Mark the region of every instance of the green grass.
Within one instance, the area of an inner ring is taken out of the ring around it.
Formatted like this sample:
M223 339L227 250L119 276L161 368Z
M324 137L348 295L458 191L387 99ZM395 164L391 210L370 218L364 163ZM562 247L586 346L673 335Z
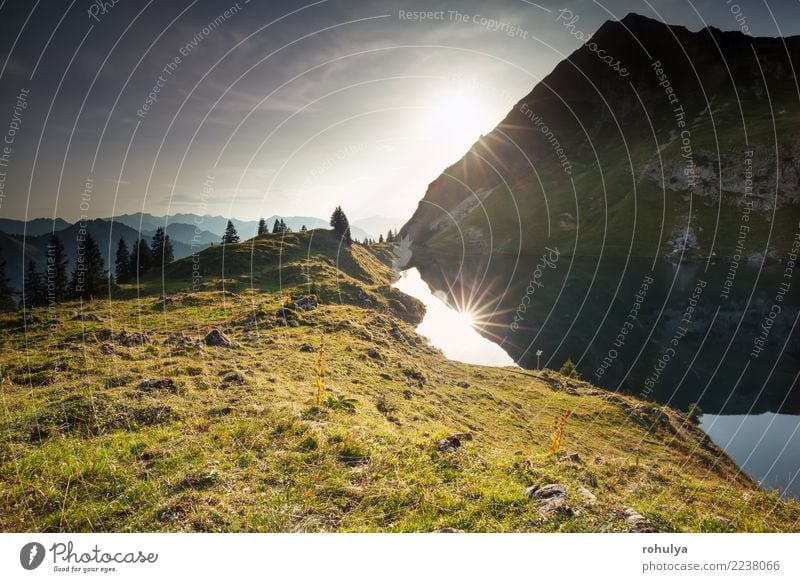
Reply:
M201 291L188 291L191 258L172 265L168 304L158 304L160 281L148 280L139 299L133 289L123 289L118 297L82 305L103 319L97 323L72 320L77 303L39 311L25 334L18 314L3 314L0 392L0 531L429 531L447 527L471 531L628 531L622 510L630 505L664 531L716 531L723 515L740 531L796 531L800 506L760 490L676 411L666 410L678 434L664 428L649 429L627 418L636 399L611 395L553 372L537 373L451 363L413 332L422 312L419 303L388 288L393 273L376 254L360 246L340 250L332 234L316 230L314 235L269 236L225 248L225 273L220 263L222 247L209 249L200 256L207 270ZM322 299L320 308L300 313L301 324L245 331L244 326L255 314L262 323L282 305L288 292L306 291L313 285ZM529 485L565 483L574 516L542 514L524 492ZM166 339L177 332L198 338L214 327L225 328L235 347L177 348ZM317 352L300 350L305 343L317 349L321 332L325 335L325 393L353 405L314 406ZM580 463L562 462L546 450L556 417L570 409L561 450L580 455ZM438 452L437 441L455 432L470 432L474 437L452 452ZM120 330L148 333L151 343L128 347L113 343ZM140 390L143 380L169 378L160 389ZM576 489L583 486L597 495L594 504L582 499ZM250 287L251 253L257 285ZM106 344L115 344L112 355L102 352Z

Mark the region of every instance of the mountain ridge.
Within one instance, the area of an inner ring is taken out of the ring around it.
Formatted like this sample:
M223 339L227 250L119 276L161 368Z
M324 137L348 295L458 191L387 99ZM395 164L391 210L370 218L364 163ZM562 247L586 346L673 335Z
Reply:
M641 256L671 256L683 250L686 259L730 255L733 249L731 229L738 220L742 201L742 152L747 148L756 148L754 197L759 205L755 228L765 234L772 201L770 186L779 183L776 205L797 208L797 158L780 157L780 182L768 147L776 136L781 147L797 148L798 93L792 72L800 61L800 38L750 38L738 31L729 33L707 27L696 33L633 14L620 21L607 21L580 47L561 62L517 103L493 131L476 141L461 160L454 163L430 184L416 211L400 231L416 248L445 254L447 248L460 248L463 238L468 252L497 252L534 254L548 242L559 243L577 255L597 255L600 251ZM622 77L598 57L599 48L624 63L630 75ZM774 252L790 239L791 220L777 223ZM672 238L688 225L697 234L695 244L673 245ZM688 132L692 168L680 167L683 132ZM662 161L678 173L662 177L647 169ZM503 237L492 237L492 224L503 225ZM772 118L768 105L773 106L778 134L772 137ZM684 170L695 173L696 185L681 175ZM699 86L694 70L705 71ZM517 226L529 231L517 237ZM638 214L644 229L632 219ZM460 216L454 225L448 214ZM693 195L701 204L690 205Z

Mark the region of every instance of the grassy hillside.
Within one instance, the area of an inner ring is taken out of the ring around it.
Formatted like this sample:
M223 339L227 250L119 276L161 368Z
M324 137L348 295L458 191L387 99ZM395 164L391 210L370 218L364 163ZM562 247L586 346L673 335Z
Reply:
M448 361L413 331L423 312L417 301L392 290L388 248L341 247L330 232L314 231L306 234L270 235L236 245L215 247L170 266L166 299L159 280L148 281L142 290L122 289L120 297L38 311L24 325L18 313L1 316L0 531L431 531L449 528L468 531L796 531L800 506L761 491L687 419L673 410L605 392L552 371L534 372L467 365ZM558 454L547 450L558 419L568 412ZM205 345L202 338L218 329L234 343L229 347ZM567 495L546 496L556 488L525 491L528 487L563 484ZM310 290L320 297L319 307L301 310ZM324 367L322 405L316 403L319 364ZM193 263L203 272L198 291L191 291Z

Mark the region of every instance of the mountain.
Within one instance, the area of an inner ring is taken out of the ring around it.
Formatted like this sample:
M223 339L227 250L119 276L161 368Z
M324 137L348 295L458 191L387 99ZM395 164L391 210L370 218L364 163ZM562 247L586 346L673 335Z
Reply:
M60 218L53 219L43 218L38 218L27 221L12 219L0 219L0 232L8 234L21 234L25 233L29 236L36 236L53 232L57 232L69 226L70 223Z
M257 234L258 220L247 221L219 216L200 215L183 213L178 213L168 217L168 223L167 232L175 239L190 245L196 229L202 231L201 240L209 242L219 242L227 226L227 221L231 221L242 239L250 239ZM155 216L147 213L135 213L116 216L114 220L135 229L141 228L145 231L151 232L159 227L163 227L167 218ZM304 224L307 229L322 228L329 228L329 220L316 217L302 216L294 216L282 217L273 215L265 219L271 231L275 219L283 219L289 228L298 232ZM361 241L370 235L364 230L353 224L351 230L353 237Z
M386 236L388 230L397 231L402 225L404 220L400 219L376 215L362 219L356 220L351 223L351 228L364 230L370 238L377 240L380 235Z
M572 255L706 258L736 256L742 220L748 220L747 251L774 255L789 248L797 226L800 198L800 90L794 73L800 69L800 38L756 38L708 27L696 33L630 13L621 21L606 21L584 46L572 53L515 105L502 122L431 183L416 211L400 232L417 248L441 254L461 251L462 237L467 252L537 253L547 245Z
M167 297L155 273L137 290L122 288L109 299L36 308L25 322L17 313L0 313L3 348L3 461L0 465L0 530L5 531L106 531L299 532L425 532L459 530L470 532L798 531L800 504L762 490L683 413L641 399L611 394L551 370L536 372L451 362L414 331L424 312L421 303L391 287L394 271L380 259L390 247L345 246L329 229L305 233L271 234L223 248L218 245L170 265ZM203 279L195 288L194 264L202 265ZM547 450L555 438L562 451Z
M695 32L632 14L606 23L517 103L501 123L431 183L414 214L401 230L414 251L411 262L432 289L443 292L451 304L478 312L481 333L501 344L518 364L529 369L539 366L558 367L571 358L580 374L607 389L638 394L684 409L695 403L711 414L754 414L762 412L800 413L800 391L792 388L800 360L800 340L794 326L800 310L800 293L786 287L800 232L800 90L795 72L800 71L800 38L759 38L708 28Z

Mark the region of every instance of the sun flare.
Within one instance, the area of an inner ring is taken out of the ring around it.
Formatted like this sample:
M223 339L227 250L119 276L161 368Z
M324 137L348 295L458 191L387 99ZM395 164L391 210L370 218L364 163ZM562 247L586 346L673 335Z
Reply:
M464 90L451 90L439 94L432 99L427 126L431 129L435 137L449 144L457 145L462 147L477 139L485 129L491 125L486 106L480 98Z

